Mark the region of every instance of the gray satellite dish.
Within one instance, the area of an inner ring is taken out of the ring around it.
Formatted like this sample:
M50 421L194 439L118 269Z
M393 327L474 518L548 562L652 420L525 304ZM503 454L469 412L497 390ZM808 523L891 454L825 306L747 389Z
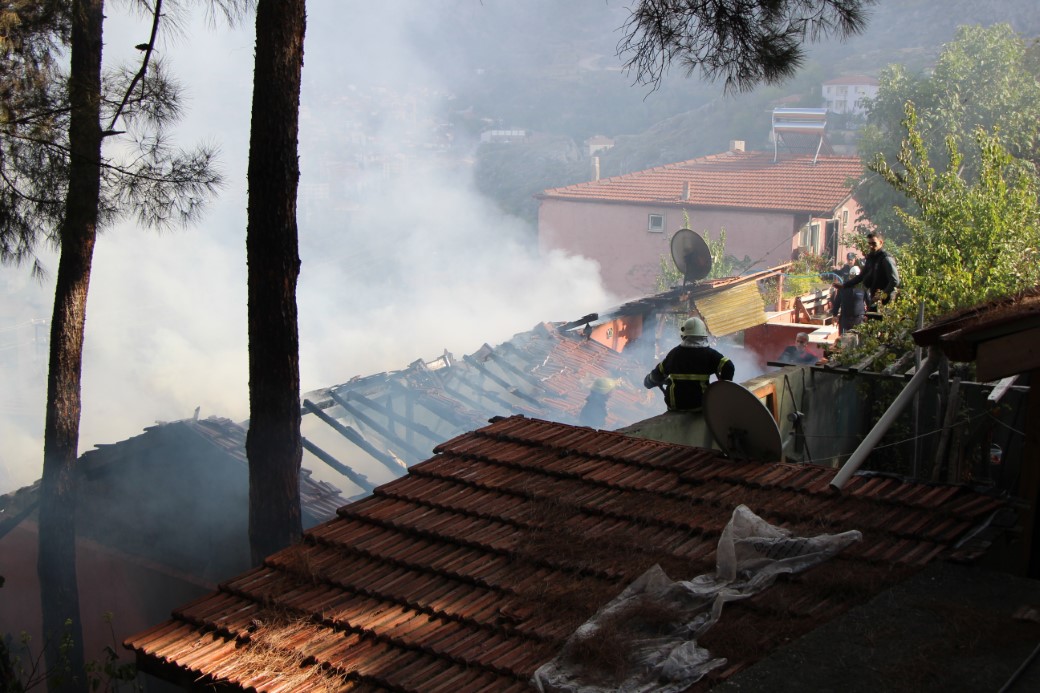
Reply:
M782 455L782 441L780 431L771 413L751 391L741 385L728 381L715 381L704 392L703 410L708 428L724 453L733 458L778 462Z
M677 231L673 236L670 243L672 259L679 271L683 273L684 284L696 281L707 277L711 270L712 264L710 249L702 237L690 229L684 228Z

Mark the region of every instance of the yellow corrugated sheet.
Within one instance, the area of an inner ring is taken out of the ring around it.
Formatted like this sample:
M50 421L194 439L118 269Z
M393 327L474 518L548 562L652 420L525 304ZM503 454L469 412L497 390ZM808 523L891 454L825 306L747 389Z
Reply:
M696 298L695 306L704 320L711 334L717 336L725 336L766 322L764 301L757 287L757 282L748 282L703 298Z

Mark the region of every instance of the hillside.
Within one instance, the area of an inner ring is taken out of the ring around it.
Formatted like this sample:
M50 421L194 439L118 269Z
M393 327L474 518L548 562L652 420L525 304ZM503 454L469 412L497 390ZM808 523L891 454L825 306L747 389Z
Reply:
M552 50L521 68L502 66L502 72L493 72L480 90L459 92L458 101L471 104L491 122L574 139L575 146L596 133L616 138L616 148L601 155L601 176L611 176L720 151L732 140L745 140L749 149L768 147L771 109L776 105L819 106L821 82L843 74L856 73L876 75L887 65L898 61L913 70L926 69L961 24L1008 22L1023 36L1040 37L1040 17L1033 0L882 0L871 11L867 31L845 42L833 41L813 46L795 78L780 86L761 87L748 94L725 95L720 86L672 72L657 91L633 85L630 78L617 70L618 58L602 54L617 34L611 23L596 24L598 3L573 13L568 20L585 22L578 38L568 44L556 32ZM505 209L535 223L537 206L530 197L548 187L570 184L587 176L588 165L544 165L561 157L532 155L520 145L508 150L478 151L478 186ZM582 64L615 67L611 69L561 69L568 56L590 55L599 50L598 58ZM512 36L509 44L523 44L522 37ZM501 166L510 169L506 174L495 173ZM531 146L544 147L544 140Z

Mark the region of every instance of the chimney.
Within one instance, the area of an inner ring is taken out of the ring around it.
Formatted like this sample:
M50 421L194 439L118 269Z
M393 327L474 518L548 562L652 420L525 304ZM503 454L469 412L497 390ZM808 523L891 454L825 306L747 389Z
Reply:
M592 156L591 159L591 181L594 182L600 180L600 160L598 156Z
M729 151L738 151L742 152L745 151L745 140L731 140L729 143Z
M691 186L689 181L684 182L682 199L688 201L691 197Z

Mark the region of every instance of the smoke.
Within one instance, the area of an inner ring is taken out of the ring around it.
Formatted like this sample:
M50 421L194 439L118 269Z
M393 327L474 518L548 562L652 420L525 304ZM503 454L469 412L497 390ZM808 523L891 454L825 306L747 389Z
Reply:
M348 11L337 2L311 2L309 12L301 115L299 228L302 268L298 289L302 391L333 385L355 376L402 368L415 359L472 352L485 343L496 344L545 320L566 320L616 304L601 286L595 262L555 253L541 258L532 246L533 228L501 213L474 190L468 150L438 127L451 96L409 41L411 21L432 20L423 2L410 14L399 7ZM188 418L199 407L202 415L248 418L248 377L245 241L246 165L254 31L250 21L234 30L209 28L199 16L183 32L193 38L165 47L165 57L187 88L186 118L177 134L182 147L201 141L220 143L227 186L199 227L160 234L123 224L103 233L96 246L88 306L83 375L80 451L130 438L154 422ZM47 358L20 334L19 358L0 355L0 440L0 493L40 478ZM25 268L1 268L4 309L0 314L0 330L50 318L54 276L42 284L24 281ZM106 26L106 62L133 55L143 27L114 13ZM331 29L348 25L363 39L355 46ZM52 274L58 264L53 256L44 256ZM34 368L25 368L26 353L34 354ZM470 21L479 21L480 11L471 9Z

